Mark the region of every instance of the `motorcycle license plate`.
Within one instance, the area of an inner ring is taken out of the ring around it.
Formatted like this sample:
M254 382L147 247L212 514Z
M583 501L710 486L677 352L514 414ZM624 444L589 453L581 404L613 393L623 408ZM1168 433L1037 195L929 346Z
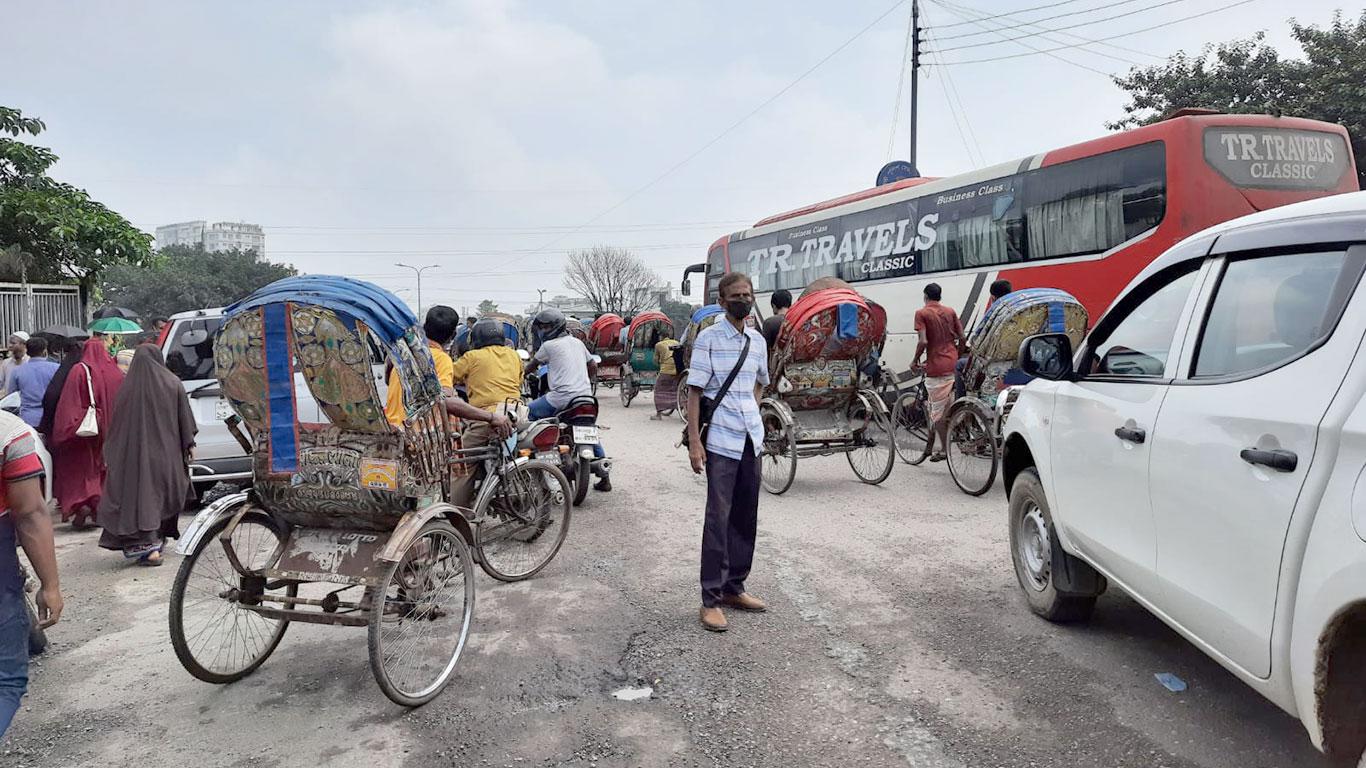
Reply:
M581 445L586 444L599 444L598 426L573 426L573 433L574 442Z

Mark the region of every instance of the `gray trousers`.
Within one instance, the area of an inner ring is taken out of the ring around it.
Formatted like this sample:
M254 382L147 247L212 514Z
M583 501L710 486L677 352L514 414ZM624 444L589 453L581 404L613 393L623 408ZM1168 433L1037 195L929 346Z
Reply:
M716 606L724 596L737 595L745 592L744 583L751 570L757 530L757 512L761 473L760 462L754 454L752 442L747 439L741 460L737 460L709 451L705 454L708 492L701 548L700 580L702 604L708 607Z

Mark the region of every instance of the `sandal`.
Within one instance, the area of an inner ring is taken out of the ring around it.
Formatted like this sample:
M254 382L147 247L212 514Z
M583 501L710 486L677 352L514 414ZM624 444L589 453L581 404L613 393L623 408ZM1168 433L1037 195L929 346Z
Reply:
M929 459L930 462L941 462L946 460L946 454L942 453L936 453L931 455Z
M158 567L164 564L164 559L159 550L149 553L137 559L137 565L144 567Z

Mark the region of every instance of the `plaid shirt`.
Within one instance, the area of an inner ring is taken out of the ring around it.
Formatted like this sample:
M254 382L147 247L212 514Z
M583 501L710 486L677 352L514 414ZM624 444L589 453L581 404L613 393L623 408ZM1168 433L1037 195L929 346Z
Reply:
M706 442L706 450L736 460L741 459L747 436L751 440L754 453L759 454L763 442L764 430L754 392L756 384L769 384L767 344L758 330L746 328L743 336L728 319L722 319L699 333L694 342L688 375L688 385L702 388L704 397L714 397L738 361L746 334L750 340L748 356L724 398L714 411Z

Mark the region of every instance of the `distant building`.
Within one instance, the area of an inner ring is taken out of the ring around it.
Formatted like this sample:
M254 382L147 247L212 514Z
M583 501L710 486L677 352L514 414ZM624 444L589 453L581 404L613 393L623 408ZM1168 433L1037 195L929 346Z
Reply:
M568 317L596 316L597 311L587 299L577 296L555 295L557 296L545 299L543 306L539 303L532 303L526 309L527 316L534 316L540 309L553 307L561 310Z
M261 257L265 257L265 237L263 229L260 225L238 222L219 222L211 224L201 220L164 225L156 229L156 244L158 249L176 245L202 246L206 252L215 252L233 250L254 251Z

